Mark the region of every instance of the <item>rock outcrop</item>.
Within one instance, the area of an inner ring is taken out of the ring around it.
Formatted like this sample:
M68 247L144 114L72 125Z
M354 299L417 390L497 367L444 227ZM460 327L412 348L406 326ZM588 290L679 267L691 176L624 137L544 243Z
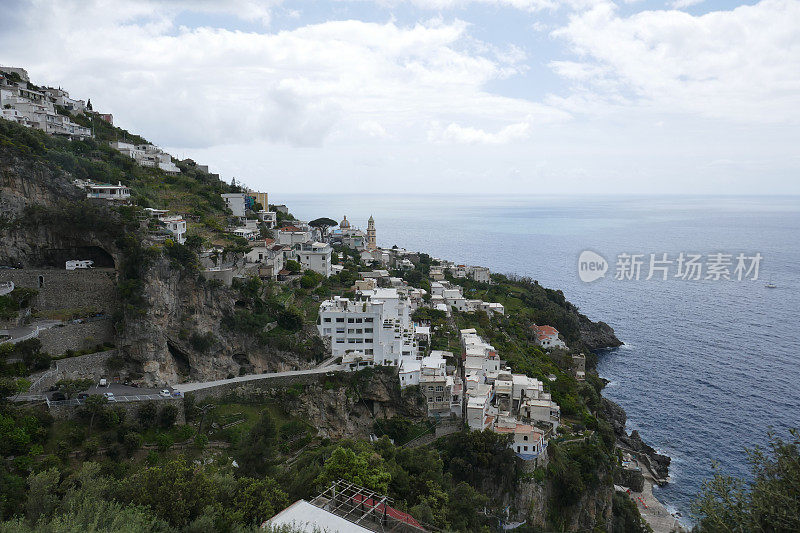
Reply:
M618 445L629 451L633 452L640 458L647 462L660 483L665 482L668 476L669 465L671 461L670 457L658 453L650 446L645 443L641 438L638 431L634 430L629 436L625 430L626 418L626 413L622 407L607 398L603 398L602 403L603 415L611 424L614 430L617 440Z

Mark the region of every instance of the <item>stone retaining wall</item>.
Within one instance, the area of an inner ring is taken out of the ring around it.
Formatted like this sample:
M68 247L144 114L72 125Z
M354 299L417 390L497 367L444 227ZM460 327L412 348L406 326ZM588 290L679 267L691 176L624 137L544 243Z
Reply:
M116 272L112 269L79 269L70 271L57 269L1 269L0 274L0 281L13 281L16 286L36 289L39 293L34 301L33 306L40 310L51 310L90 307L109 313L118 308L118 300L116 290Z
M57 419L70 419L76 416L81 408L80 406L60 404L51 404L49 411L52 416ZM149 401L138 401L136 402L118 402L107 404L110 407L124 410L126 413L126 420L135 420L139 409L143 405ZM157 405L159 412L162 407L169 404L177 406L177 413L176 424L185 424L185 418L183 398L171 398L173 399L155 400L148 400L153 402Z
M116 340L112 321L108 318L76 324L69 324L54 327L40 331L38 337L42 344L42 349L53 356L63 355L67 350L82 350Z
M52 368L35 377L29 393L40 393L47 390L61 379L79 379L88 378L96 380L108 374L105 367L106 361L112 356L116 354L116 349L54 361Z

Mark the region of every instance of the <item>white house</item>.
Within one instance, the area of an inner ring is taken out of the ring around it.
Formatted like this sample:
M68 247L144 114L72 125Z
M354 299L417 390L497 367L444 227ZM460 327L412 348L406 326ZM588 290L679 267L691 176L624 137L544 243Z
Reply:
M475 281L485 283L491 283L490 273L491 274L489 269L485 267L475 266L468 266L467 269L467 273L469 277Z
M314 242L300 244L297 248L293 250L293 254L301 265L304 270L311 270L321 274L328 278L332 275L331 262L332 249L327 243Z
M293 225L278 229L275 235L277 243L291 246L312 242L311 232L297 227Z
M119 182L117 185L109 184L100 184L89 181L75 180L74 184L87 192L87 198L94 199L100 199L113 202L128 202L131 196L130 189Z
M242 218L246 217L246 206L245 193L227 193L225 194L221 194L221 196L225 202L227 208L231 211L233 215Z
M567 349L566 343L560 340L558 331L553 327L548 325L540 326L534 324L531 327L536 338L537 344L546 349L557 348Z

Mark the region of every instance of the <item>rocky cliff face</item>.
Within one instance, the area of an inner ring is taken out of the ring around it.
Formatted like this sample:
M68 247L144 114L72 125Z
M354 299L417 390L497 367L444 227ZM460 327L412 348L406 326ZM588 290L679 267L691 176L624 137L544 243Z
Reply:
M593 322L584 315L580 315L580 337L582 342L586 345L589 350L597 350L616 347L623 344L616 336L613 328L604 322Z
M636 429L629 436L625 430L626 418L626 413L622 407L607 398L603 398L602 403L603 415L611 424L617 438L617 444L626 449L632 451L649 463L652 470L661 481L667 480L671 458L667 456L659 454L650 446L644 443Z
M145 382L154 384L221 379L242 373L274 372L309 367L313 362L299 353L285 351L263 346L255 337L227 330L222 324L224 317L234 312L236 300L232 290L198 281L194 275L187 275L163 258L158 260L147 270L144 297L148 304L142 315L128 314L118 345L124 357L139 369ZM315 328L311 327L299 335L312 336L317 335ZM195 340L202 335L207 337L201 344Z
M405 391L401 393L396 373L389 373L379 370L373 373L369 379L354 387L340 387L328 389L319 383L309 386L299 398L291 404L291 411L303 414L310 423L318 429L318 435L333 439L350 438L366 438L372 433L375 419L399 416L415 419L423 418L427 415L420 396L416 396Z

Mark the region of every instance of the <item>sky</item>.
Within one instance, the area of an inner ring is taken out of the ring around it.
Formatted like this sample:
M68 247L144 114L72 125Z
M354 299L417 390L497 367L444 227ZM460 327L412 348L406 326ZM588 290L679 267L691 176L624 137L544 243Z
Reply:
M190 157L230 179L270 193L318 193L639 194L800 194L800 0L330 0L326 2L278 0L136 0L0 0L0 65L26 67L34 83L66 88L74 98L91 99L95 110L114 114L114 124L139 134L178 157Z

